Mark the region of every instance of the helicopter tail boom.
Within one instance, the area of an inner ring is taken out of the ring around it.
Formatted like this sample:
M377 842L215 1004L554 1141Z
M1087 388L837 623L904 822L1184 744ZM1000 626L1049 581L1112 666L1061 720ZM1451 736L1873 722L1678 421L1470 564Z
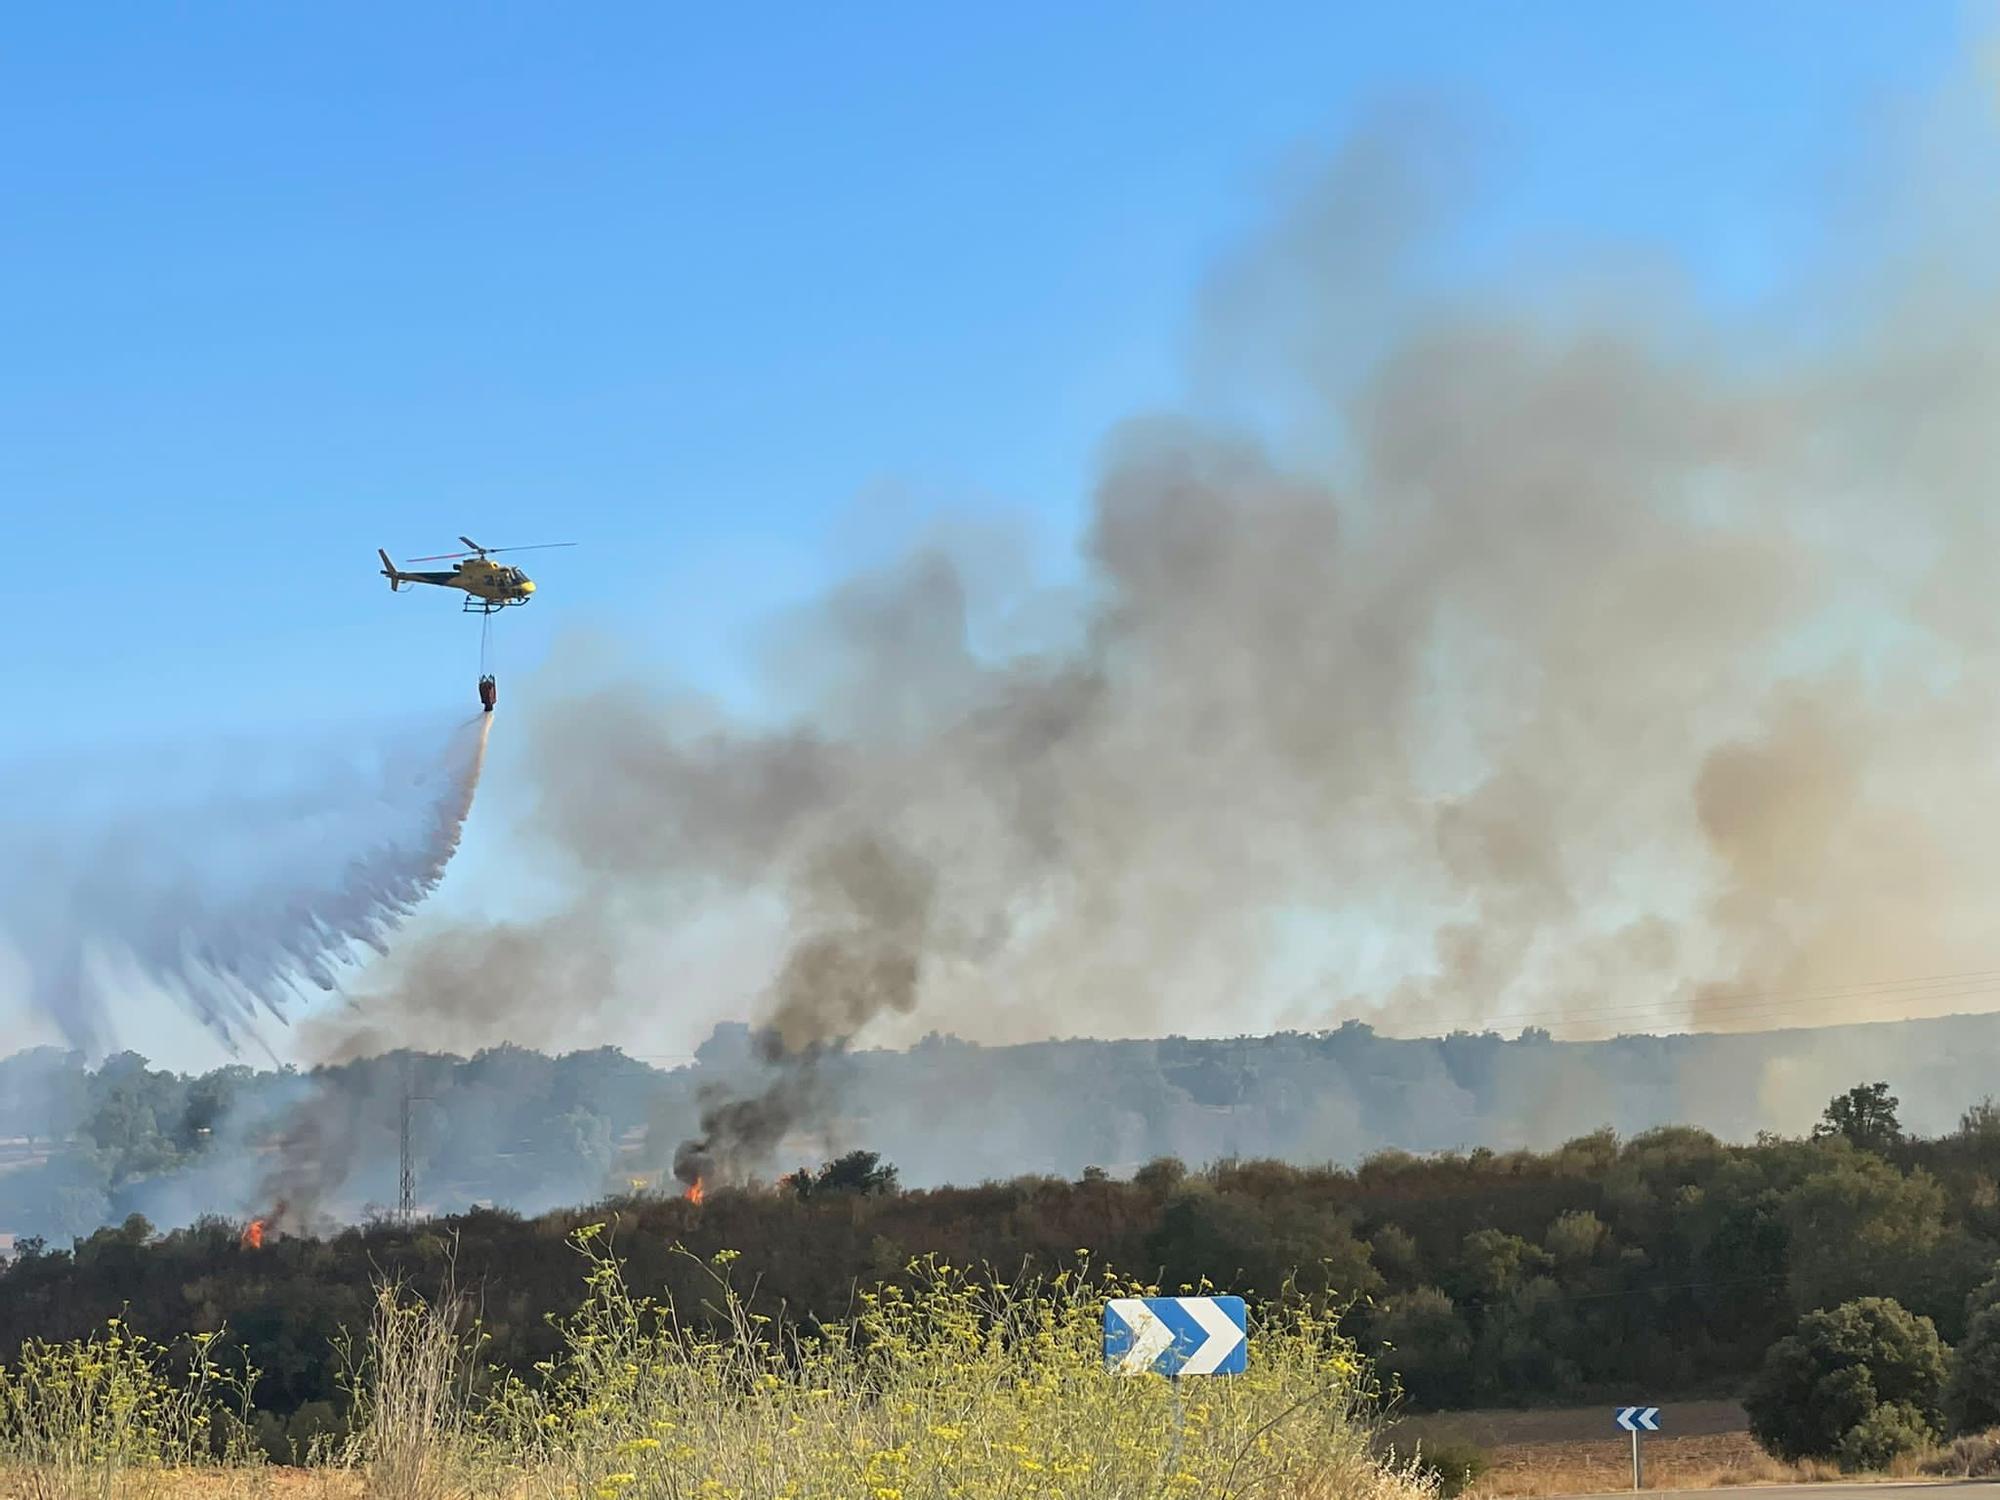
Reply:
M393 563L384 549L378 549L378 554L383 564L382 573L388 580L392 592L400 591L403 581L402 576L395 568Z

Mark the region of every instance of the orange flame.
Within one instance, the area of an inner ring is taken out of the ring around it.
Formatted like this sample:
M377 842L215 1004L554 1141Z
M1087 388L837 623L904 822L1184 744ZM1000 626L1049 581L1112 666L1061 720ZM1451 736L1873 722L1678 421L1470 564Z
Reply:
M240 1241L244 1248L256 1250L263 1248L265 1230L265 1220L261 1218L253 1218L243 1230Z
M703 1179L697 1178L687 1189L684 1195L686 1200L698 1206L705 1201L705 1185Z

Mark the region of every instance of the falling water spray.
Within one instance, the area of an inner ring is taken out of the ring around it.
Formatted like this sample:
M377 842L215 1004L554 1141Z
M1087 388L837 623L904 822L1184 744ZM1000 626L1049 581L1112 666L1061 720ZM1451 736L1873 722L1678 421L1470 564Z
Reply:
M485 713L444 733L390 735L384 743L333 748L285 743L215 748L179 759L161 755L104 769L108 792L77 790L90 776L58 767L39 791L31 774L9 780L24 793L0 808L0 840L22 854L0 873L0 942L19 955L29 1012L50 1021L68 1045L96 1054L120 1045L145 1006L175 1005L199 1021L232 1054L255 1037L259 1017L285 1022L303 996L337 989L343 972L386 941L440 882L461 840L483 770L492 718Z

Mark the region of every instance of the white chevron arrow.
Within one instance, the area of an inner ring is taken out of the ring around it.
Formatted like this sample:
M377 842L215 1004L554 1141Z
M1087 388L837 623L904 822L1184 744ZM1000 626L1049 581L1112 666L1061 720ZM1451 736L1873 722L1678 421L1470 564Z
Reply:
M1219 1304L1208 1298L1181 1299L1180 1306L1200 1324L1206 1336L1205 1341L1187 1360L1179 1372L1183 1375L1210 1375L1244 1341L1245 1335Z
M1172 1330L1150 1310L1143 1299L1124 1298L1111 1300L1109 1310L1124 1321L1133 1332L1133 1344L1119 1359L1116 1369L1121 1374L1141 1373L1150 1369L1156 1359L1174 1343L1175 1336Z

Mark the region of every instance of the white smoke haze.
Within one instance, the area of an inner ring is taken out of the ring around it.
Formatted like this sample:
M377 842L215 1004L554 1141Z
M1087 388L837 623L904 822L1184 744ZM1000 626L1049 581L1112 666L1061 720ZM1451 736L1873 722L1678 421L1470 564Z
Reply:
M93 1057L158 1029L160 1007L198 1023L229 1053L265 1042L263 1030L285 1023L305 997L334 990L363 956L386 949L389 936L440 881L470 808L491 720L397 731L371 743L364 733L337 747L273 738L258 744L220 743L195 751L137 750L103 763L13 768L0 809L0 842L11 854L0 875L0 976L11 1002L72 1048Z
M535 854L571 872L570 898L540 925L436 932L403 951L370 1012L377 1043L437 1035L545 1037L551 1015L633 1025L679 1006L725 1004L768 1030L769 1091L716 1102L689 1159L726 1155L732 1127L761 1142L803 1112L802 1059L941 1030L995 1042L1064 1034L1216 1033L1364 1016L1397 1033L1530 1020L1571 1036L1982 1009L2000 986L1989 913L2000 898L2000 676L1990 584L2000 450L2000 304L1990 283L1928 260L1915 297L1885 268L1848 279L1871 296L1808 306L1812 338L1774 346L1761 322L1664 295L1650 266L1628 300L1493 294L1421 299L1447 249L1455 174L1428 133L1412 158L1395 117L1357 142L1216 279L1203 343L1282 386L1243 405L1286 413L1276 438L1181 415L1138 418L1107 437L1082 550L1084 604L1068 645L1015 649L978 622L1044 610L1039 592L988 576L979 553L920 538L900 560L836 586L802 626L756 720L635 683L540 703L530 726ZM665 988L627 956L685 931L763 918L760 966Z

